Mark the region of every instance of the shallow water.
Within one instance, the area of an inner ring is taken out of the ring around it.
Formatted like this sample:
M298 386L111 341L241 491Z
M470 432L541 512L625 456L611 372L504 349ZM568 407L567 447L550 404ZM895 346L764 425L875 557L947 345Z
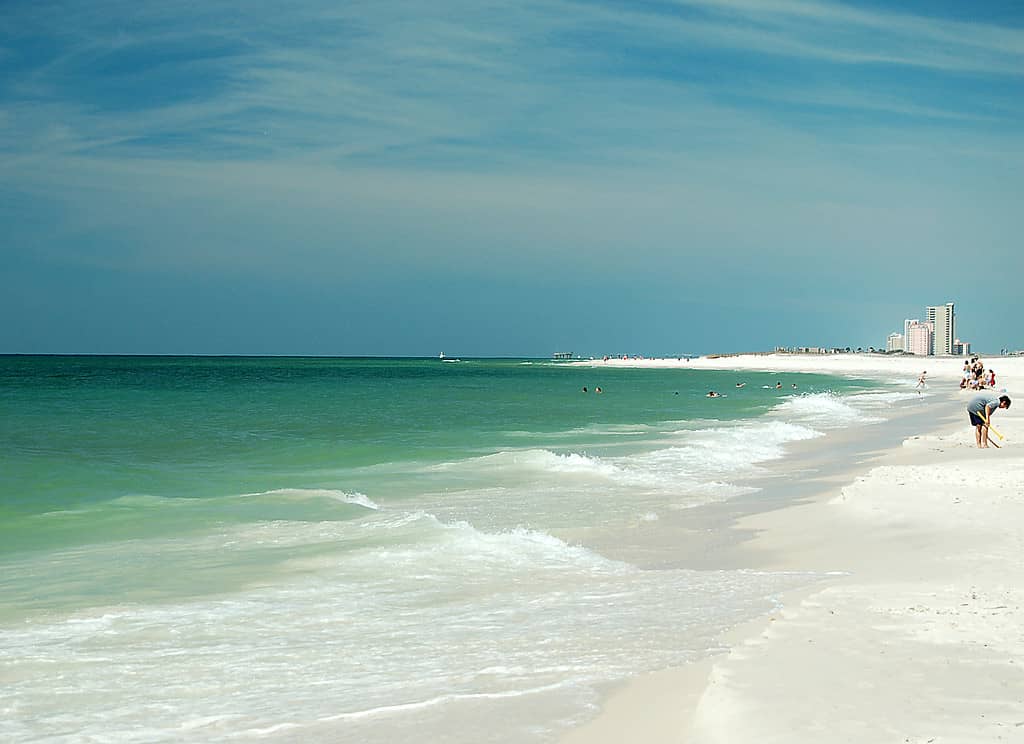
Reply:
M769 610L778 592L816 580L816 576L743 571L647 570L580 545L574 536L593 529L609 535L743 494L752 499L750 482L795 443L880 420L913 391L821 376L670 370L591 369L529 360L440 360L48 357L0 357L0 624L4 695L0 735L9 740L198 741L234 738L279 741L546 741L587 714L601 684L698 658L716 648L723 629Z

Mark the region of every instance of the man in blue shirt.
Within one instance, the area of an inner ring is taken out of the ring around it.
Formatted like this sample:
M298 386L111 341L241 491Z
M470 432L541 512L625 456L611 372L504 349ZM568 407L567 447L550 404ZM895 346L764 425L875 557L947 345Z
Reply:
M987 393L978 395L971 399L967 408L971 424L976 428L976 440L978 448L988 448L988 433L990 418L995 411L1003 408L1008 409L1011 404L1010 398L1006 395L999 396Z

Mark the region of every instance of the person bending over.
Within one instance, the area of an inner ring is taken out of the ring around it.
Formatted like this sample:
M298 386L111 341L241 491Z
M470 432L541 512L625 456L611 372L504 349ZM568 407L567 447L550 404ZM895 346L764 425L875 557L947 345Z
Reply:
M971 399L967 407L971 424L975 427L977 448L988 448L988 432L991 415L997 410L1010 408L1011 399L1006 395L980 394Z

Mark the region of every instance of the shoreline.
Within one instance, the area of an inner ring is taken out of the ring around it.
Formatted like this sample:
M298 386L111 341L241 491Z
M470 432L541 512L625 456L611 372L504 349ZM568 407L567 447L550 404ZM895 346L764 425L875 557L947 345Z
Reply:
M598 367L643 368L815 373L843 376L863 376L890 379L894 376L914 381L922 371L927 371L929 380L960 381L964 358L951 356L914 356L910 355L892 356L864 353L822 354L764 353L706 356L691 358L607 359L577 360L567 363L579 366ZM985 359L986 367L994 358L997 372L1001 372L1001 368L1024 370L1024 357L997 357Z
M561 744L606 744L627 740L689 744L722 744L751 741L806 742L836 741L987 742L1024 737L1024 643L1017 628L1024 627L1024 532L1024 499L1017 484L1024 481L1024 452L1014 443L1024 432L1018 421L1020 407L1001 412L995 423L1006 438L1001 449L977 450L963 410L972 392L956 389L963 359L847 355L777 355L767 354L681 360L599 360L583 365L798 372L913 379L925 368L947 413L896 446L887 446L858 466L821 479L810 496L740 517L731 527L739 535L731 559L754 570L814 570L836 573L820 584L779 595L779 610L733 629L722 639L727 651L687 666L639 675L610 690L596 718L562 736ZM1024 378L1024 359L999 358L997 384L1013 397Z

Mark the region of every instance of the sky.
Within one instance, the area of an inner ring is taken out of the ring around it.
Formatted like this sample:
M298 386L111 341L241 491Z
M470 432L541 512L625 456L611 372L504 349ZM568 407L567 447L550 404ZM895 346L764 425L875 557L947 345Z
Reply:
M877 347L927 306L956 302L958 335L983 352L1024 348L1024 260L1020 245L1024 166L1024 6L1020 2L751 0L490 0L120 1L1 0L0 16L0 353L263 354L546 357L552 353L674 355L812 345Z

